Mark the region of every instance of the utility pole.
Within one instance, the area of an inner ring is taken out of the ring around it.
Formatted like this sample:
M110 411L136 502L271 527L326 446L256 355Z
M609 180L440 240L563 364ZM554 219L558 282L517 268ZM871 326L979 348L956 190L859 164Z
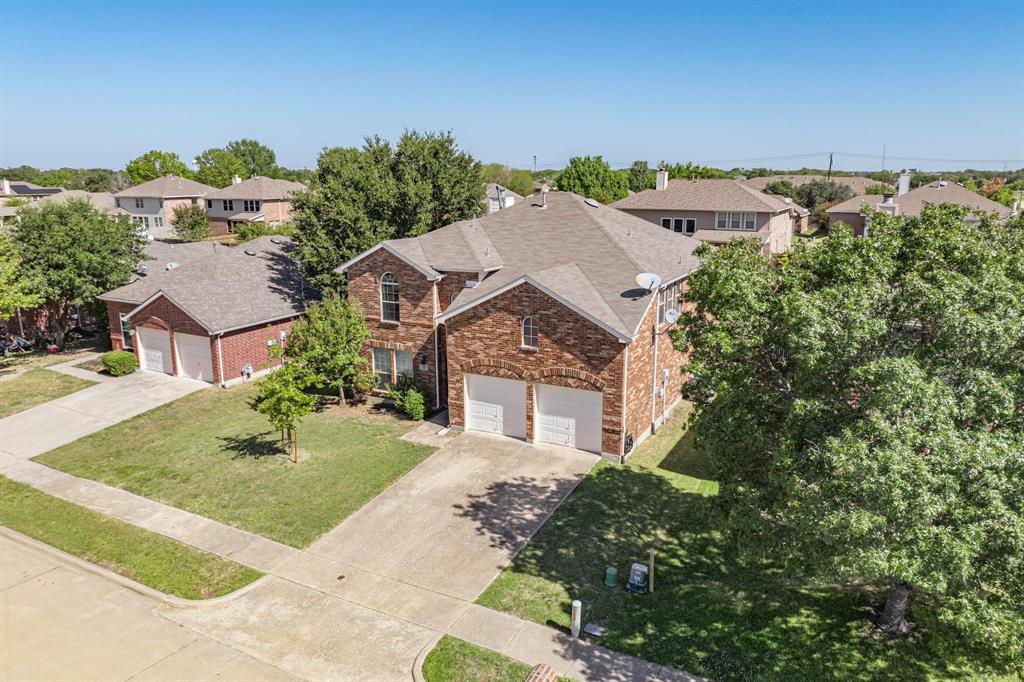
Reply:
M885 170L886 150L886 146L887 145L883 144L883 152L882 157L881 170L883 171Z
M829 163L827 179L828 182L831 182L831 176L833 164L833 152L829 152Z
M534 153L533 158L534 174L536 174L537 170L537 155L535 154Z

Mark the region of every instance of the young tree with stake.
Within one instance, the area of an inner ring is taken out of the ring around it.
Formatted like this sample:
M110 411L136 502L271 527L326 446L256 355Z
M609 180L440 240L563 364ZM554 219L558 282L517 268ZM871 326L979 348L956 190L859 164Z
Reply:
M308 385L309 377L299 366L287 363L257 382L258 392L254 402L255 409L268 418L275 428L280 431L283 446L290 455L293 462L298 462L298 447L297 428L302 418L311 413L316 405L316 397L303 391Z

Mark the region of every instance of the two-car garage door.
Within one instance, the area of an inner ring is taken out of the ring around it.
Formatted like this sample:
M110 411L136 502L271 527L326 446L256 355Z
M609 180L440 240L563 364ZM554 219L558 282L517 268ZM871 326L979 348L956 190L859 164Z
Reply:
M534 441L540 443L550 443L600 453L602 449L602 416L603 396L600 392L574 389L536 383L534 387L535 408L534 421ZM465 374L467 428L521 438L526 438L526 382L479 375Z
M210 338L205 336L175 333L174 340L178 364L178 375L208 382L214 382ZM170 334L165 330L142 327L137 327L135 331L142 368L148 370L170 374L174 373L171 351Z

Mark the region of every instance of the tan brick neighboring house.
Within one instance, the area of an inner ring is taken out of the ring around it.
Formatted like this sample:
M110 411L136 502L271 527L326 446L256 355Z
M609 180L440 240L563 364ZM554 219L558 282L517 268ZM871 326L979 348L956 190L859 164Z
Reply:
M830 223L840 221L850 225L857 236L864 236L869 230L868 210L876 210L899 216L918 216L925 204L937 204L948 203L966 206L975 211L986 213L995 213L1005 219L1011 217L1013 212L1010 208L991 200L956 183L945 181L935 181L909 191L909 175L898 185L905 190L903 194L871 195L855 197L835 205L827 209ZM967 220L976 220L976 216L970 215Z
M157 238L173 237L172 221L174 208L178 206L199 204L203 198L215 188L189 179L173 175L167 175L124 190L114 195L116 207L126 210L134 221L150 236Z
M229 385L273 366L268 348L282 342L294 321L302 315L313 292L304 285L300 271L290 255L291 241L280 237L262 237L234 247L205 242L186 244L151 244L146 253L157 258L142 263L135 281L98 297L107 303L113 347L133 349L141 369L194 378L220 385Z
M681 398L683 356L671 349L669 311L680 306L686 278L699 265L693 253L700 242L567 192L531 196L510 207L477 219L452 224L420 237L385 241L337 268L348 276L348 295L362 306L372 335L366 353L383 387L407 372L431 387L436 407L447 405L453 427L493 432L534 442L556 443L620 459L656 428ZM650 291L637 285L636 275L647 272L660 276L661 284Z
M237 226L249 222L263 222L273 226L291 221L291 197L297 192L306 189L303 184L295 182L258 176L242 181L236 176L230 186L211 192L206 198L206 209L211 221L211 226L215 235L233 234Z
M613 207L676 233L719 245L735 238L758 239L765 254L778 254L789 250L795 225L801 209L790 200L757 191L731 179L681 179L669 180L665 171L657 173L656 187L630 195L614 203Z

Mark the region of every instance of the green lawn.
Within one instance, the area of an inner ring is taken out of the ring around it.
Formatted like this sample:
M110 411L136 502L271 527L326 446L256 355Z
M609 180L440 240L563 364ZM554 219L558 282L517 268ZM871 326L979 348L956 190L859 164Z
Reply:
M29 486L0 476L0 524L161 591L189 599L202 599L220 596L234 591L260 577L260 572L150 531L129 524L39 491Z
M889 680L990 679L944 660L922 641L883 641L871 635L870 608L880 606L885 596L865 590L796 586L769 565L740 566L715 528L714 498L718 484L707 480L709 460L695 450L684 426L686 412L681 410L653 437L646 441L625 467L600 462L513 561L478 599L478 603L554 627L568 628L571 599L582 599L584 621L605 624L609 631L599 642L610 648L726 682L733 680ZM602 582L605 566L616 566L623 585L632 561L646 563L649 549L657 548L655 593L636 597L619 588L607 589Z
M280 453L277 434L265 419L248 406L254 392L252 384L228 389L202 390L35 458L39 462L75 475L96 480L298 547L306 546L364 504L433 452L431 448L398 440L413 423L363 408L331 408L305 418L297 432L303 461L295 465Z
M85 388L96 383L45 369L30 369L16 377L0 382L0 418L5 417Z
M427 682L523 682L533 667L503 655L474 645L459 639L445 635L427 656L423 664L423 672ZM565 677L558 680L569 682Z

